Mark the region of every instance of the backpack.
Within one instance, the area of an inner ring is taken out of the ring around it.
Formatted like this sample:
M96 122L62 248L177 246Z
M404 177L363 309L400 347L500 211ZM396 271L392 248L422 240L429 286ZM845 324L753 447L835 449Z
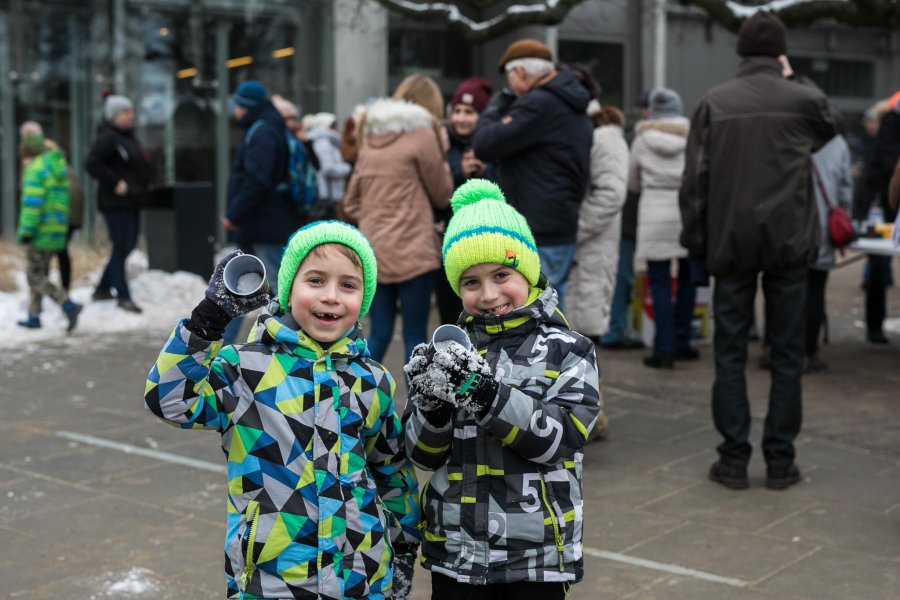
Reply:
M284 136L288 151L287 170L285 180L276 186L276 190L284 195L291 203L300 217L307 217L313 215L318 203L317 174L315 168L309 158L305 146L295 138L291 132L285 129ZM245 144L249 141L255 131L264 123L261 119L251 125L244 138Z

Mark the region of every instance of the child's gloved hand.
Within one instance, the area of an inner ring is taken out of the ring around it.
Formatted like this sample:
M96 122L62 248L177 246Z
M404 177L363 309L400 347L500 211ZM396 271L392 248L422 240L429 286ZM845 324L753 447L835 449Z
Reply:
M416 548L404 549L395 544L395 554L393 562L394 574L392 588L392 598L395 600L407 600L410 594L413 580L416 558Z
M455 406L447 403L441 399L425 394L423 387L419 385L422 381L420 377L426 371L430 361L427 355L428 345L420 342L414 349L404 369L407 379L408 387L410 391L409 398L420 410L429 422L438 427L445 425L450 419Z
M223 272L226 264L235 257L244 253L236 249L219 260L211 277L205 294L206 298L214 303L232 318L244 315L264 306L270 301L270 295L264 290L250 296L238 296L228 291L224 284Z
M491 404L497 390L497 384L493 377L493 373L486 361L473 349L468 349L456 342L450 342L447 348L435 351L431 357L424 355L425 368L418 367L418 372L410 377L410 385L412 390L428 399L436 399L456 406L463 407L470 413L482 415ZM422 361L417 361L417 365L421 365Z

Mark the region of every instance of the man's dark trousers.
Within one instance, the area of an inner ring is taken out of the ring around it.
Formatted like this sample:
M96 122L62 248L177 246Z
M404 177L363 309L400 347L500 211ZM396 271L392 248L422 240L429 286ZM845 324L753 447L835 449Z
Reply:
M793 464L795 456L794 441L800 430L802 418L802 377L804 350L807 268L803 267L764 272L762 277L767 317L766 329L771 347L771 381L768 411L765 422L762 445L765 460L769 468L785 468ZM715 426L725 440L717 447L722 463L735 466L747 466L753 449L748 440L751 421L745 374L749 333L753 315L758 273L716 276L714 291L714 307L715 323L714 342L716 375L712 393L712 407Z

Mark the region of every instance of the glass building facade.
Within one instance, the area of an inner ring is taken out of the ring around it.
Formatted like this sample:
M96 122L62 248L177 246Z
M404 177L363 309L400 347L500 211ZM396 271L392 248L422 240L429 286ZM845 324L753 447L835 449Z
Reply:
M231 151L241 134L230 117L229 95L241 81L259 79L273 92L294 101L305 112L323 110L333 104L333 92L325 74L330 72L326 22L329 0L118 0L7 0L0 3L0 198L0 225L5 236L14 233L19 171L16 155L19 124L29 119L42 123L47 136L57 141L67 153L74 174L92 200L94 196L93 182L83 168L96 129L102 118L102 96L109 92L126 95L136 104L136 134L152 156L156 186L205 181L214 184L220 208L223 204ZM86 232L91 232L94 215L87 211Z

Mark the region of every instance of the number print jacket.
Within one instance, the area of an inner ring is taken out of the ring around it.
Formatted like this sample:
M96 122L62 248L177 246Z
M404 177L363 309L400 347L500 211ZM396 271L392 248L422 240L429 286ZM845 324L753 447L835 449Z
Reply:
M593 342L569 329L557 305L557 294L550 286L533 289L529 303L501 317L464 315L460 322L493 369L500 389L483 420L458 409L448 424L436 429L411 402L405 414L405 438L408 455L417 467L435 471L422 496L424 540L422 549L424 567L466 583L485 584L521 581L581 581L583 574L582 541L582 448L600 410L599 376Z
M390 596L392 543L417 544L419 514L415 473L403 452L400 422L394 411L394 380L383 367L371 359L358 327L325 350L302 332L264 311L246 344L225 347L199 338L179 322L149 374L145 395L146 408L171 425L187 429L212 429L220 432L222 448L227 458L228 494L225 552L228 598L368 598L379 600Z

